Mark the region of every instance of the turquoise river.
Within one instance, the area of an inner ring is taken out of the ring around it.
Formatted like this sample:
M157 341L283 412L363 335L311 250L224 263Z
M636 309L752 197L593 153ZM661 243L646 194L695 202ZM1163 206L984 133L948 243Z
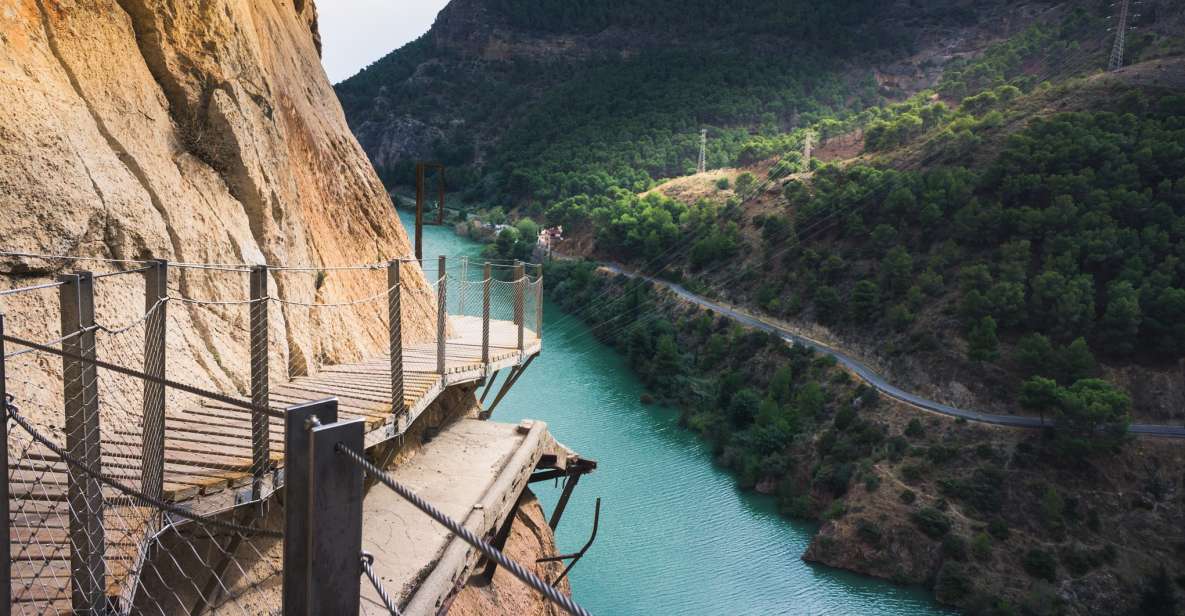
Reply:
M494 420L512 422L527 418L546 421L557 438L582 455L599 461L599 470L580 481L558 531L558 550L575 552L586 540L591 527L595 497L603 498L599 538L570 575L574 598L597 616L754 615L911 615L946 614L926 592L801 561L816 526L779 517L773 499L739 490L732 478L713 463L710 452L695 435L678 427L676 411L638 403L643 388L617 352L593 339L588 329L546 303L543 352L496 410ZM482 246L455 235L449 227L426 227L424 257L434 263L436 254L478 256ZM560 493L549 482L533 486L548 513ZM401 211L404 225L414 224L413 217Z

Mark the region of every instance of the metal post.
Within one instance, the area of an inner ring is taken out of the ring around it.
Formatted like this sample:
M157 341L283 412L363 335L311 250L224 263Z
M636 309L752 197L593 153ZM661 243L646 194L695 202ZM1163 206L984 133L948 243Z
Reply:
M543 286L542 273L540 269L539 278L536 284L535 296L536 322L536 336L538 340L542 341L543 311Z
M566 508L571 495L580 479L581 474L572 474L566 481L559 500L549 521L549 525L553 532L556 530Z
M0 537L11 537L9 503L9 471L7 393L6 388L4 330L4 314L0 312L0 405L3 405L0 421L0 440L3 444L3 450L0 454L0 494L6 495L0 498ZM11 601L11 546L9 540L0 540L0 613L7 614Z
M266 265L252 267L250 277L250 349L252 409L252 500L259 500L262 496L263 482L270 463L269 438L269 367L268 363L269 343L268 320L268 269Z
M284 616L305 616L327 614L358 614L360 607L360 579L358 561L361 551L363 474L349 458L335 451L338 443L357 451L363 451L364 420L337 422L337 400L330 399L290 408L286 414L286 493L282 603Z
M461 266L460 283L458 287L458 315L465 315L465 301L467 294L469 281L468 278L468 256L461 256Z
M482 362L486 369L487 374L490 361L490 331L491 297L492 272L491 263L485 262L483 270L483 310L482 323L483 327L482 338Z
M404 393L403 359L402 348L401 273L399 260L391 260L388 265L387 276L389 307L389 346L390 360L392 413L397 417L406 412Z
M423 263L422 245L423 227L424 185L425 177L425 168L423 163L416 163L416 205L415 228L415 257L422 267Z
M514 269L515 285L514 322L517 328L517 349L521 351L525 348L524 341L524 329L525 323L524 312L525 308L524 304L525 296L525 269L522 263L517 261Z
M437 296L438 309L437 314L437 373L443 375L445 371L445 357L446 343L445 338L446 332L447 304L446 287L447 283L446 266L446 259L445 255L440 255L438 263L439 273Z
M163 494L163 472L166 422L165 409L165 387L159 382L146 380L144 384L142 434L142 467L141 472L142 490L151 497L160 498ZM145 303L147 318L144 348L144 373L162 380L166 377L167 281L168 270L167 261L158 260L145 273L146 284Z
M67 473L69 517L69 531L71 546L71 601L75 613L90 613L102 610L105 605L106 580L103 517L103 499L100 484L96 478L69 467ZM97 371L95 363L63 357L63 374L65 409L66 451L89 469L101 470L100 432ZM64 283L60 288L61 329L63 335L82 332L62 343L63 352L92 361L96 356L93 292L93 277L89 271L72 275L63 275L58 279Z

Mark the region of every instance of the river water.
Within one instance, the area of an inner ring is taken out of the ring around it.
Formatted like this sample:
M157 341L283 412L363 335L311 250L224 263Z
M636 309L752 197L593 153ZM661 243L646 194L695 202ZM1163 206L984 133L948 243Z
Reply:
M713 464L709 449L693 434L677 426L677 411L638 403L644 389L617 352L595 340L587 329L548 302L545 307L543 352L497 408L493 420L513 422L528 418L546 421L557 438L582 455L599 461L598 470L580 480L556 535L560 552L574 552L589 538L596 496L603 499L598 539L570 575L575 600L598 616L739 615L911 615L944 614L927 592L808 563L800 560L816 526L779 517L772 498L740 491L727 473ZM478 256L482 246L455 235L449 227L425 227L424 258L433 262L437 254ZM546 482L532 486L549 514L559 496L559 489ZM414 217L401 211L401 218L412 237Z

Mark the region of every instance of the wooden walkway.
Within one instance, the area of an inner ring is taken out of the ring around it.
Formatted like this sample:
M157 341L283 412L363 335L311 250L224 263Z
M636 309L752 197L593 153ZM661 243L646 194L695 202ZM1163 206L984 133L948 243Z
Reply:
M448 386L479 381L491 372L524 363L541 350L541 342L529 328L524 333L524 350L517 349L518 330L514 322L490 321L490 365L482 364L482 319L462 316L449 318L453 334L446 342L446 373L437 373L437 342L411 344L403 349L405 417L392 417L390 357L380 356L354 364L325 367L316 375L298 377L269 391L270 407L281 412L292 405L337 396L341 419L363 418L367 427L366 445L371 446L401 434ZM67 474L65 464L51 454L28 457L13 466L10 490L13 514L10 541L13 557L13 614L70 613L70 566L69 513L66 503ZM200 405L166 408L164 497L169 501L190 504L201 513L233 508L236 493L251 484L251 414L248 410L205 399ZM118 503L120 495L104 487L107 510L104 517L108 573L105 579L108 597L119 596L153 529L148 528L153 511ZM137 486L141 472L141 459L120 452L139 451L141 431L136 426L103 431L102 471ZM277 468L284 462L284 420L280 417L270 418L270 457Z

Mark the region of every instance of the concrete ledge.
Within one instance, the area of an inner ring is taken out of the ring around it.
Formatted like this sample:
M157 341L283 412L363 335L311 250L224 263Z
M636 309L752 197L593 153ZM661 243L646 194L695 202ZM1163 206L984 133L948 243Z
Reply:
M391 471L396 478L481 537L489 538L511 514L539 461L546 455L564 457L565 452L551 436L544 422L525 422L520 425L465 419L450 425L420 450L415 457ZM435 614L445 601L465 584L480 559L479 553L391 491L376 485L365 498L363 548L375 555L375 572L408 615ZM372 587L363 583L363 614L385 614Z

